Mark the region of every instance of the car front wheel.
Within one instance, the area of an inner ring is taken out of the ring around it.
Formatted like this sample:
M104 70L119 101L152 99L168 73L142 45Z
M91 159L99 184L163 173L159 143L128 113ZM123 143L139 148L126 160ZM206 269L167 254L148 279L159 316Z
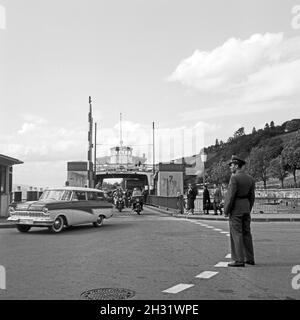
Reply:
M18 231L24 233L28 232L31 228L31 226L25 225L17 225L17 227Z
M96 222L95 222L92 224L96 227L99 227L103 225L103 217L104 219L103 215L99 215Z
M62 231L64 227L64 220L62 216L58 216L55 220L52 226L49 227L49 230L54 233L58 233Z

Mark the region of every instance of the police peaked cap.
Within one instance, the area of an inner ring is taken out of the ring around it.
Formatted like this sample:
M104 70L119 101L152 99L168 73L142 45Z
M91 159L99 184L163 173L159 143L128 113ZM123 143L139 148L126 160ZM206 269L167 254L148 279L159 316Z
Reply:
M229 165L233 164L232 163L241 165L241 166L246 164L246 162L242 159L235 155L232 155L230 162L227 164Z

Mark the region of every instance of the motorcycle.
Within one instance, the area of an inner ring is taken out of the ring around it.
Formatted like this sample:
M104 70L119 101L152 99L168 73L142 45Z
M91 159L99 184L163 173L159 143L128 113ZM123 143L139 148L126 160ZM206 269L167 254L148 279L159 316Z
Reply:
M139 198L135 198L137 199L134 199L133 205L133 209L139 216L142 210L142 204L140 199Z
M126 208L129 208L131 203L131 196L126 196L125 198L125 202Z
M124 207L124 201L123 196L122 198L121 196L117 198L116 203L116 207L119 211L120 213Z

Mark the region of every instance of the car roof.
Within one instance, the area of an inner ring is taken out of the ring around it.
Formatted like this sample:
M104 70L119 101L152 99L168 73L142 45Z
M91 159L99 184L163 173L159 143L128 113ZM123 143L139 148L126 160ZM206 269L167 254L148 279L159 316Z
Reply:
M81 187L76 187L68 186L64 187L48 188L44 190L62 190L79 191L83 191L81 192L87 191L92 192L90 191L97 192L103 192L102 190L93 188Z

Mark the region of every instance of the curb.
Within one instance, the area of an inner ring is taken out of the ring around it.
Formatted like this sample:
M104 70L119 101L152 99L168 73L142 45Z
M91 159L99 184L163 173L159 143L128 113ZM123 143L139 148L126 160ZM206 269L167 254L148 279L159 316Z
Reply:
M217 221L228 221L228 218L220 217L216 217L210 216L209 218L205 216L199 215L193 215L179 214L176 212L159 207L153 206L147 206L156 211L167 214L177 218L195 219L199 220L203 220L210 221L210 220ZM253 214L251 217L251 221L254 222L300 222L300 217L294 217L290 218L280 217L276 218L272 217L272 218L253 217Z
M12 223L8 222L10 223L0 223L0 229L11 228L15 228L16 226L16 224Z

